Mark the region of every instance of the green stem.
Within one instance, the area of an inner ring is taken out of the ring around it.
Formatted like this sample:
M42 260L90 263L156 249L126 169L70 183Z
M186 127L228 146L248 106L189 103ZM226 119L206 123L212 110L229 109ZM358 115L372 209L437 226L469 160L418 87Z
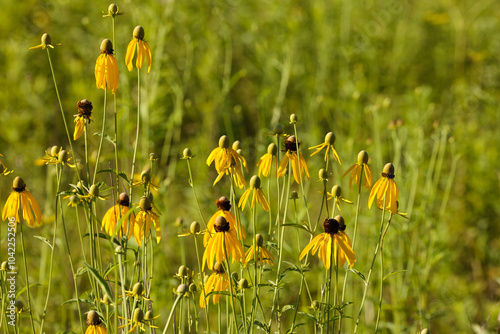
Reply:
M166 334L173 315L176 308L180 300L182 299L183 295L181 294L179 294L175 300L165 326L163 331L162 334Z
M226 264L226 271L230 284L230 298L232 311L233 319L236 330L237 332L238 324L237 326L236 314L236 310L234 304L233 285L229 262L228 259L228 252L227 254L225 235L223 237L223 246L224 256ZM224 233L226 232L222 232L220 233Z
M140 73L140 69L137 70L138 76L138 81L137 85L138 85L137 91L138 97L137 111L136 132L136 136L133 155L130 180L133 180L134 176L136 160L138 144L139 140L140 126L140 117L141 95L141 86ZM132 199L133 189L131 186L130 191L130 201L132 204Z
M186 159L189 175L189 182L192 189L196 204L201 218L204 225L204 229L206 229L207 228L205 219L200 206L198 198L196 192L194 184L194 179L193 181L192 173L190 165L190 159Z
M47 309L49 300L52 282L53 264L54 255L56 238L57 231L58 215L58 209L57 205L59 197L58 195L60 188L62 169L56 164L57 186L56 194L55 209L54 228L52 244L51 251L50 263L49 272L49 281L48 286L47 295L44 308L41 316L40 333L43 333L43 328Z
M98 171L99 163L102 147L102 145L104 137L105 125L106 117L107 97L107 89L105 89L104 91L104 95L103 114L102 125L100 139L99 143L97 156L96 160L95 167L92 184L95 184L96 175Z
M207 327L207 332L210 333L210 325L208 309L208 301L206 300L206 296L204 286L204 272L202 272L202 267L199 253L197 239L196 234L194 234L194 239L196 255L200 274L200 279L202 288L202 292L204 296L204 300L206 301L205 306L205 312Z
M22 229L23 224L20 224L21 230L20 228L21 236L22 250L23 256L23 260L25 269L27 293L28 302L28 306L30 317L31 322L32 332L35 333L34 322L32 312L31 297L29 285L28 271L27 262L24 239L23 228Z

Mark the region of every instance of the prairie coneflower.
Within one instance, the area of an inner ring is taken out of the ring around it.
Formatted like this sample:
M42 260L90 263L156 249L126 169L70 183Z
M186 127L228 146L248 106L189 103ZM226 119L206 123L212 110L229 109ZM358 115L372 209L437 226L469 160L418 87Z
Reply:
M221 179L224 174L228 174L232 172L237 180L237 185L241 188L246 184L241 170L242 170L241 166L242 162L241 158L237 152L231 147L229 147L229 139L224 135L219 138L219 147L215 148L210 154L206 162L209 167L214 161L215 168L219 175L216 179L213 184L214 185Z
M259 177L262 173L266 178L268 176L270 172L272 167L272 163L275 162L275 165L278 166L277 148L276 144L272 143L268 146L267 153L262 156L257 163L257 165L259 168Z
M256 238L255 244L256 244L257 251L256 252L253 244L247 251L245 255L245 265L249 263L252 260L256 258L260 263L261 267L263 266L264 262L272 266L274 258L272 254L263 246L263 238L261 234L256 234L255 238Z
M206 307L206 296L210 293L219 291L221 292L227 290L230 284L228 276L225 272L222 264L217 261L213 267L213 273L209 277L207 281L204 286L204 293L200 293L200 302L199 300L200 307L204 308ZM214 305L219 303L221 295L219 294L213 294L212 297L213 303ZM207 298L210 299L210 295Z
M353 202L346 199L342 196L342 190L340 186L336 185L335 184L332 188L332 192L331 193L327 193L327 200L334 199L336 205L339 210L341 210L340 208L340 204L342 201L349 204L353 204Z
M95 67L95 75L97 88L107 90L111 89L114 94L118 86L119 76L118 68L116 60L113 54L113 47L112 42L108 39L104 39L101 44L100 51L101 49L101 54L97 59Z
M230 229L230 224L222 215L216 218L214 225L215 233L209 241L204 252L202 260L202 271L204 268L206 263L209 269L213 270L214 258L216 262L221 263L229 258L231 254L233 262L238 261L242 261L244 258L244 253L242 245L237 239L234 227Z
M73 157L69 156L68 152L61 147L53 146L52 148L45 150L46 155L35 162L38 166L39 164L52 165L60 165L58 164L65 165L75 169L76 165L72 163Z
M48 47L50 48L54 48L54 46L52 43L51 37L49 34L45 33L44 33L41 38L41 44L33 47L28 48L31 50L42 48L41 49L43 50ZM62 44L60 44L55 44L55 46L58 46Z
M138 187L142 185L144 185L146 191L148 192L152 189L157 192L159 188L162 188L160 186L156 184L158 180L153 180L151 173L149 169L146 169L141 172L139 180L133 180L132 182L132 186L133 188ZM133 177L136 178L137 174Z
M102 220L102 229L104 229L108 235L113 236L115 231L116 226L122 217L127 216L123 222L120 231L119 235L127 237L128 240L133 233L133 228L135 224L135 218L134 213L127 213L130 209L129 196L125 193L121 193L119 196L119 200L116 205L112 207L107 211Z
M148 197L143 196L140 200L139 205L140 212L136 216L134 228L134 235L135 239L139 246L141 246L141 242L144 238L148 236L152 223L155 229L156 235L156 240L158 244L161 239L161 230L159 220L159 216L151 210L153 209L152 204Z
M334 145L336 138L332 131L326 134L325 138L324 143L308 148L311 149L315 149L317 150L310 155L312 156L318 153L326 147L326 150L324 159L326 162L328 155L329 151L331 151L333 156L335 160L339 162L340 166L342 164L339 156L336 150Z
M209 221L208 220L207 227L208 233L205 233L204 238L204 246L206 246L211 237L215 232L214 226L217 216L223 216L229 222L230 226L236 226L237 232L243 240L247 238L247 233L245 228L238 222L233 214L229 211L231 207L230 201L225 196L221 196L216 202L216 204L219 210L213 214Z
M97 312L93 310L91 310L87 315L87 325L89 326L85 332L85 334L107 334L107 330L103 327L102 322Z
M323 263L326 269L330 269L332 254L333 249L333 259L336 264L337 258L339 266L343 266L346 260L349 264L350 268L352 268L356 259L350 239L344 232L346 227L343 218L339 215L334 218L326 218L323 225L325 232L320 234L311 240L301 253L299 259L301 260L312 248L312 256L318 251L318 258L323 261Z
M366 151L363 150L358 153L357 162L353 165L344 173L342 177L344 177L351 172L350 177L349 184L349 188L351 188L353 179L354 179L354 182L360 186L360 182L362 177L362 173L364 172L364 184L366 188L370 188L372 185L372 173L370 168L368 164L368 159L369 159L368 155Z
M142 309L138 307L133 312L132 319L128 319L128 324L131 328L129 331L129 333L134 331L136 328L140 328L141 330L145 332L146 330L143 325L149 326L151 328L160 328L149 323L151 321L159 317L159 315L155 317L153 317L153 313L150 311L147 312L145 317L143 310ZM125 327L125 325L121 325L123 326L117 327L120 329ZM121 319L125 320L126 319L120 316Z
M395 215L398 211L398 204L397 206L398 194L399 194L397 185L394 179L395 175L394 173L395 169L392 163L388 163L384 166L382 174L382 178L377 181L373 186L370 193L368 207L370 208L375 198L377 198L377 206L381 209L383 208L385 202L385 209L389 209Z
M2 211L2 220L6 220L11 217L15 217L17 223L21 222L19 214L20 208L22 206L23 219L27 222L29 226L34 227L41 225L41 210L35 198L26 189L26 185L21 177L19 176L14 179L12 188L13 192L9 196ZM17 231L17 224L16 229Z
M75 128L73 138L75 140L79 139L83 133L85 128L85 124L91 123L92 119L92 111L93 107L91 102L85 99L77 102L77 106L78 110L78 114L74 115L75 119Z
M247 201L252 191L252 197L251 208L253 208L255 203L261 204L265 211L269 211L269 204L264 194L260 188L261 183L260 179L257 175L253 175L250 181L250 186L243 194L239 201L238 206L244 210Z
M309 180L309 172L304 158L300 154L297 149L299 144L296 142L296 138L293 134L285 140L285 144L286 152L282 160L281 160L278 172L278 177L282 177L286 172L289 160L291 160L292 169L294 178L297 183L300 183L301 178L301 174L304 170ZM299 158L300 160L300 171L299 168Z
M141 69L144 62L144 58L146 58L148 65L148 69L147 73L149 73L151 68L152 62L152 58L151 51L148 44L144 39L145 32L142 26L136 26L133 32L133 38L129 43L127 49L125 60L128 70L132 71L133 67L132 60L135 54L136 48L137 50L136 68Z

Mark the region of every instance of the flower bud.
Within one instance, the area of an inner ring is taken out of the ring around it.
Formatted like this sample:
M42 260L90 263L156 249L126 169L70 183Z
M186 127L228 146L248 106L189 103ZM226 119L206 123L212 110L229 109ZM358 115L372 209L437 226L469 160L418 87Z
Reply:
M143 41L145 33L143 27L141 26L136 26L133 31L133 37L138 39Z
M295 114L291 114L290 117L290 124L293 124L298 122L298 116Z
M178 269L177 275L181 277L186 277L188 274L188 269L185 265L181 265Z
M324 169L323 168L319 170L319 179L322 180L327 180L328 178L328 172Z
M3 261L0 266L0 270L3 271L7 271L8 267L9 267L9 265L7 261Z
M123 254L123 247L120 245L115 248L115 253L118 254Z
M242 278L238 283L238 289L243 290L247 289L249 288L249 284L247 280L244 278Z
M174 220L174 225L177 227L182 227L183 225L183 218L181 217L177 217L175 221Z
M196 284L195 283L191 283L189 286L189 291L194 293L198 291L198 288Z
M144 317L145 322L146 321L150 321L154 319L154 316L152 311L147 311Z
M290 199L298 199L299 197L298 192L296 191L292 191L290 197Z
M117 14L119 10L117 5L115 4L110 4L108 8L108 13L111 15L115 15Z
M61 163L65 163L67 161L67 157L68 155L66 150L61 150L58 155L58 162Z
M177 293L180 295L185 295L189 290L189 289L188 285L184 284L180 284L177 289Z
M189 148L185 148L183 151L183 158L185 159L192 158L192 153L190 149Z
M150 170L148 169L141 171L141 181L143 181L145 183L150 183L151 181L151 177Z
M53 146L50 151L51 156L56 156L58 155L59 147L57 146Z
M201 229L200 223L196 221L193 221L190 226L190 232L193 234L199 233Z
M110 305L112 302L111 298L106 292L102 298L101 302L106 305Z

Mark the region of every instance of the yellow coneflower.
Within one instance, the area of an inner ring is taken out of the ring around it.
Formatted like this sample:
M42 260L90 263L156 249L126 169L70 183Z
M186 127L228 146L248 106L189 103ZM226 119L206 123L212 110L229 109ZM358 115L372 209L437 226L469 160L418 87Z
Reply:
M353 202L346 199L342 196L342 190L340 186L336 185L335 184L332 188L331 194L327 192L327 200L334 199L336 205L339 210L341 210L340 205L340 204L342 201L349 204L353 204Z
M76 140L80 138L84 131L86 123L90 123L92 120L92 111L93 107L91 102L85 99L77 102L77 106L78 110L78 114L74 115L75 119L75 127L73 139Z
M338 264L342 267L347 259L348 265L352 268L356 259L350 239L344 232L346 227L343 219L340 215L334 218L326 218L323 225L325 232L320 234L311 240L301 253L299 259L301 260L312 248L312 256L318 251L318 258L323 261L323 263L326 269L330 269L332 254L333 249L333 258L336 263L338 257Z
M116 60L113 54L113 47L112 42L108 39L104 39L101 44L100 51L101 49L101 54L97 59L95 67L95 75L97 88L107 90L111 90L114 94L118 86L119 76L118 68Z
M130 327L129 333L133 332L136 328L140 328L142 332L147 330L144 327L144 325L148 326L151 328L160 328L149 323L151 321L159 317L159 315L155 317L153 317L153 313L150 311L147 312L145 317L143 310L140 308L136 308L133 312L132 319L128 319L128 324L131 328ZM121 329L125 327L127 325L123 325L117 328ZM125 320L126 319L120 316L121 319Z
M364 184L366 188L370 188L372 185L372 173L370 168L368 164L367 164L369 159L368 155L366 151L363 150L358 153L357 162L353 165L344 173L342 177L344 177L350 172L349 188L351 188L353 179L355 183L359 186L363 171L364 173Z
M125 291L125 295L128 297L129 297L140 299L140 298L150 301L152 300L145 296L146 292L142 283L140 282L136 282L138 283L135 283L131 291Z
M244 258L244 253L242 245L237 239L234 227L230 228L228 221L222 216L217 217L214 225L215 233L209 241L204 252L202 260L202 271L204 268L206 263L209 269L213 269L214 260L220 263L228 259L231 254L233 262L238 261L242 261Z
M310 155L312 156L320 152L323 148L327 147L325 154L324 160L326 161L328 156L329 151L331 151L333 156L335 160L339 162L340 166L342 164L339 156L336 150L334 145L336 138L332 131L326 134L325 138L324 143L308 148L311 149L315 149L317 150Z
M278 165L277 148L276 144L272 143L268 146L267 153L262 156L257 163L257 165L259 168L259 177L262 173L266 178L268 176L270 172L272 167L272 163L275 162L276 168L276 170Z
M49 34L45 33L44 33L41 38L41 44L33 47L28 48L31 50L42 48L41 49L43 50L48 47L53 49L55 47L52 44L51 36ZM55 44L55 46L59 46L62 44Z
M108 200L107 196L102 196L100 193L100 188L105 185L101 181L100 183L91 185L88 189L84 184L80 183L79 184L80 187L77 186L77 188L82 191L77 193L80 199L85 200L90 202L91 201L96 199L103 200Z
M250 181L250 186L243 194L239 201L238 206L244 210L247 201L252 191L252 197L251 208L253 208L255 203L261 204L265 211L269 211L269 204L264 194L260 188L261 183L260 179L257 175L253 175Z
M206 162L209 167L214 161L215 168L219 175L216 179L213 184L214 185L221 179L224 174L228 175L231 171L234 176L237 182L237 184L241 189L246 183L243 176L241 166L242 162L240 155L231 147L229 147L229 139L224 135L219 138L219 147L215 148L210 154Z
M209 277L207 281L204 286L204 293L200 294L200 299L199 301L200 307L205 308L206 306L205 296L212 292L217 291L223 292L227 290L230 284L228 276L225 272L222 263L216 262L213 268L213 273ZM219 303L221 295L219 294L212 294L212 300L214 305ZM210 295L206 298L210 299Z
M137 49L136 69L141 69L144 62L144 58L146 58L148 65L148 69L147 73L149 73L151 68L152 62L152 58L151 51L148 44L144 39L145 32L142 26L136 26L133 32L133 38L129 43L127 49L125 60L128 70L132 71L133 67L132 62L136 49Z
M264 264L264 262L271 266L273 265L274 257L263 245L263 238L261 234L256 234L255 238L256 240L255 242L257 250L256 252L253 244L250 248L249 248L245 254L245 267L251 260L255 259L255 255L261 266L261 268Z
M297 149L298 147L294 134L285 140L285 144L286 152L282 160L281 160L278 172L278 178L282 177L286 171L290 159L294 178L297 183L300 183L301 178L300 177L301 173L305 171L308 179L310 178L309 172L305 160L302 155L301 156ZM300 160L300 171L299 168L299 158Z
M388 163L384 166L382 174L382 178L377 181L373 186L370 193L368 207L370 208L375 198L377 198L377 206L382 209L385 201L385 208L390 210L395 215L398 211L397 202L399 193L397 185L394 179L395 175L394 173L395 169L392 163Z
M230 226L236 226L237 230L242 239L247 239L247 234L246 229L238 222L233 214L229 211L231 207L230 201L225 196L221 196L216 202L216 204L219 209L218 211L214 213L208 222L207 227L208 233L205 233L204 238L204 246L206 246L211 237L215 232L214 225L217 217L221 216L225 217L228 222L229 222Z
M131 188L140 187L138 186L144 185L145 189L149 192L151 188L152 189L157 192L159 188L162 188L160 186L156 184L158 180L153 180L151 173L149 169L144 169L141 173L138 180L134 180L133 179ZM135 174L134 177L135 178L140 174Z
M23 219L27 222L29 226L34 227L41 225L41 210L35 198L26 189L26 185L21 177L18 176L14 179L12 188L13 192L9 196L2 211L2 220L6 220L11 217L15 217L17 223L22 223L21 222L19 214L20 208L22 206ZM17 224L16 225L16 231L17 229Z
M85 332L85 334L107 334L107 330L103 327L102 322L97 312L93 310L91 310L87 315L87 325L89 326Z
M129 196L125 193L121 193L119 196L119 200L116 205L112 207L107 211L102 220L102 229L104 229L108 235L114 237L114 231L117 224L121 218L127 216L123 222L120 231L121 231L120 235L121 237L126 236L128 240L132 236L135 223L135 217L133 212L129 214L127 213L130 209Z
M2 161L0 161L0 175L2 175L6 176L12 173L14 171L12 170L9 171L7 167L4 165ZM3 157L2 153L1 155L0 153L0 157Z
M143 196L140 200L139 205L140 212L137 214L134 227L134 235L135 239L139 246L141 246L141 242L143 238L148 236L152 223L155 229L156 235L156 240L158 244L161 239L161 229L159 221L159 216L152 211L152 203L148 197Z
M45 150L46 155L35 162L35 164L40 165L57 165L61 164L62 166L66 165L71 168L76 168L76 165L72 163L73 157L69 156L68 152L61 147L53 146L52 148Z

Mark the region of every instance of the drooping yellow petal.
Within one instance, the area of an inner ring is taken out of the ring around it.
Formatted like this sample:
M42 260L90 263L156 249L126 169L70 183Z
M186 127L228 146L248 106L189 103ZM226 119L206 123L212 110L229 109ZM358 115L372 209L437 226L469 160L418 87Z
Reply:
M133 68L132 61L133 58L136 50L137 39L136 38L132 38L132 39L129 43L127 49L125 60L126 65L129 71L132 71Z
M75 124L74 137L73 135L74 140L76 140L80 138L84 131L85 126L84 128L85 121L83 117L79 116L75 118Z
M243 194L238 203L238 207L241 207L242 211L244 210L245 206L251 191L251 188L248 188Z
M149 46L147 42L143 41L145 50L146 58L148 65L148 69L147 73L149 73L151 69L152 63L152 54Z
M303 260L302 259L309 251L312 248L316 245L317 245L318 241L322 239L324 237L324 233L322 233L313 238L310 243L306 246L300 254L299 256L299 260Z

